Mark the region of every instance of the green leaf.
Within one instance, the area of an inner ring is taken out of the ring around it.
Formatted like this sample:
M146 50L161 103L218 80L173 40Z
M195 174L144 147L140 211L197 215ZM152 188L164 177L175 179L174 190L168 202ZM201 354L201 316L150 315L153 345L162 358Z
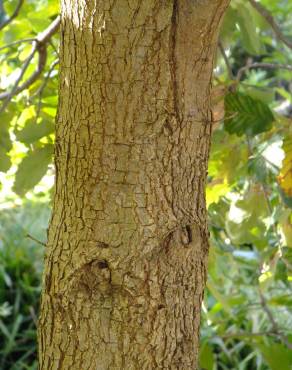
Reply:
M266 88L255 86L248 86L244 88L244 92L248 95L254 99L259 100L266 104L270 104L274 102L275 98L275 91L271 88Z
M225 114L226 118L224 124L226 131L231 134L236 134L239 136L246 134L252 136L267 131L272 127L272 123L274 120L273 114L269 107L261 101L239 92L235 93L230 93L225 96Z
M0 146L6 149L6 151L8 151L12 148L12 144L9 133L9 126L11 121L13 117L13 114L4 112L6 113L4 113L1 114L0 133Z
M272 343L271 345L267 345L260 343L256 345L260 350L262 353L265 360L272 370L291 370L292 358L292 351L287 348L281 344L277 343Z
M0 172L7 172L11 165L11 161L9 156L7 154L11 149L12 148L12 144L9 132L9 126L13 116L14 115L9 112L5 112L1 114L0 133Z
M237 14L236 10L231 7L233 6L229 6L224 16L220 32L220 38L226 40L226 39L230 40L232 38L233 34L233 33L236 29L236 24L235 19Z
M17 121L17 123L20 127L24 127L27 121L31 120L32 119L36 116L36 112L35 107L36 106L32 105L28 107L23 109Z
M53 107L54 109L57 105L58 101L58 96L56 95L52 96L45 97L42 99L42 103L46 106L49 107Z
M30 144L38 140L43 137L48 135L54 132L54 125L52 120L48 121L44 120L40 123L36 123L35 120L31 120L26 123L26 124L24 128L20 131L16 132L16 139L26 144Z
M263 156L259 155L255 155L255 156L250 157L248 161L248 173L252 176L254 176L257 181L263 184L268 182L270 176L271 177L271 172L275 171L273 167L269 164Z
M278 178L281 188L285 194L286 198L291 198L292 194L292 140L290 136L283 141L283 145L282 147L284 151L285 157L283 161L281 170L279 175Z
M0 322L0 330L4 336L8 338L9 339L11 335L9 331L1 319Z
M47 145L30 152L23 160L19 165L15 177L15 181L13 187L13 191L20 196L24 195L38 183L46 173L49 165L51 163L53 150L53 145Z
M277 306L292 306L292 296L287 294L288 295L283 295L271 298L268 302L270 304ZM283 264L284 266L286 265L284 264Z
M246 175L246 162L248 158L248 152L247 147L243 141L243 139L235 135L226 135L226 131L222 129L218 129L214 131L212 139L212 148L208 165L208 171L209 179L208 177L207 198L208 203L217 202L220 197L228 193L233 185L236 184L239 178Z
M279 193L283 201L287 207L292 208L292 196L288 195L286 195L284 191L280 188L279 189Z
M48 27L51 22L51 20L46 16L40 17L40 14L36 13L29 13L28 15L28 19L30 23L31 27L35 33L37 33L41 32L46 28ZM44 11L43 12L44 14Z
M243 44L245 48L250 54L255 55L262 54L266 51L263 46L263 43L258 32L258 28L255 19L253 15L254 11L248 4L243 3L237 7L237 18L240 29L241 30L240 35L242 39Z
M214 365L214 355L212 349L213 348L206 343L204 343L201 347L200 351L199 358L200 367L205 369L208 370L212 370Z
M221 305L225 311L231 314L232 312L232 308L229 303L228 300L228 298L221 294L214 283L209 279L207 283L207 286L210 291L215 298Z
M254 188L245 194L245 197L234 202L231 206L227 217L225 226L229 236L233 243L241 245L240 244L250 243L255 245L260 248L264 247L266 244L265 236L266 226L263 220L269 216L269 212L264 194L260 189Z
M11 161L9 156L8 156L6 151L5 148L1 147L0 148L0 172L7 172L9 169L11 165Z
M56 109L57 111L56 107L53 108L48 106L44 106L46 107L42 107L44 108L42 109L44 113L48 114L47 115L52 117L55 118L56 114Z

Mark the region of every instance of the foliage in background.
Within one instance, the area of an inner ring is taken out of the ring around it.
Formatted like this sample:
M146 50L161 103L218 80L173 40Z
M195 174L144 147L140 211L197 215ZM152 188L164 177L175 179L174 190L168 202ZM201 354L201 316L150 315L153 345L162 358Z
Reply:
M37 370L36 353L36 325L40 287L40 280L42 265L43 247L27 237L27 234L31 234L41 240L45 240L49 214L49 208L47 203L37 202L25 202L21 207L17 206L1 212L0 217L0 370L22 370L26 369Z
M213 98L214 133L209 165L207 196L211 236L211 244L207 292L203 308L201 359L201 367L208 370L236 369L241 370L289 370L292 362L292 291L292 143L291 134L292 112L292 17L292 3L288 0L232 0L222 26L214 81ZM47 200L50 188L47 184L53 177L52 150L54 139L54 120L57 104L58 46L58 0L0 0L0 123L0 178L5 195L2 199L0 222L0 370L35 369L35 320L38 304L42 247L24 236L29 232L37 239L44 241L48 215L48 203L39 202ZM16 208L15 203L24 203Z
M292 362L292 296L291 292L292 270L292 225L291 221L292 193L292 144L291 135L292 113L291 79L292 75L291 25L292 2L288 1L261 0L260 7L253 1L233 0L224 20L220 41L220 52L215 76L214 89L222 92L215 102L215 115L224 106L225 119L215 124L209 167L209 182L207 190L207 197L211 236L211 248L209 262L208 293L205 301L202 334L201 366L209 370L218 369L253 369L290 370ZM266 8L282 28L266 21Z

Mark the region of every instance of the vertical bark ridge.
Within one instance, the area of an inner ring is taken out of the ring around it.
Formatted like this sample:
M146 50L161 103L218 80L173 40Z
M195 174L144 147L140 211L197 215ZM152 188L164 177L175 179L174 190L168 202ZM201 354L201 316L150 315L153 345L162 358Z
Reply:
M83 1L63 0L60 63L60 97L57 121L55 161L56 167L56 188L46 256L39 333L39 348L40 370L196 369L198 353L200 310L206 276L206 262L208 247L204 191L211 132L210 84L219 23L227 4L228 0L184 0L180 1L136 0Z
M170 45L169 49L170 55L170 59L169 64L172 82L173 86L172 85L173 95L173 106L176 120L179 122L180 121L179 106L178 108L179 102L177 76L176 46L177 28L178 7L178 3L177 0L173 0L173 7L171 20L170 37Z

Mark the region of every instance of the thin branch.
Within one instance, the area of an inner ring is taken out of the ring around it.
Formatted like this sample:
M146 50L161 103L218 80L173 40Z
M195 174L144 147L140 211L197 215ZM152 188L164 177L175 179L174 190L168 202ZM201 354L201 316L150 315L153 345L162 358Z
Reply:
M24 2L24 0L19 0L19 1L15 9L13 14L1 24L0 25L0 30L1 30L13 21L14 18L16 18Z
M32 60L37 49L37 45L36 42L34 42L31 53L25 62L21 70L20 74L15 82L13 87L11 91L0 94L0 100L5 100L0 110L0 114L4 111L10 102L13 96L21 91L22 91L21 86L19 88L19 84L27 69L31 61Z
M37 327L37 323L38 321L36 313L33 306L29 306L29 311L32 319L36 327Z
M36 41L36 39L34 38L28 38L26 39L18 40L11 43L7 44L2 47L0 47L0 51L4 50L5 49L10 48L16 45L23 43Z
M46 247L46 243L45 243L41 241L40 241L31 235L29 234L27 234L26 237L43 246Z
M43 44L48 43L53 34L55 34L59 27L60 23L60 16L59 16L55 18L55 19L44 31L39 34L38 34L36 38L38 42Z
M284 35L281 30L279 26L270 12L256 0L249 0L250 3L257 11L269 24L272 28L278 40L282 41L285 45L292 49L292 41L288 40Z
M265 199L270 216L271 218L273 215L273 210L272 205L269 198L268 192L265 185L263 184L261 184L262 191ZM278 232L277 226L274 222L272 225L273 232L278 242L279 246L279 250L282 251L281 238L280 234Z
M41 101L43 93L44 90L55 67L59 62L59 59L56 59L51 65L49 70L42 84L38 90L36 95L40 96L39 97L38 100L36 118L36 123L37 121L40 113L41 107Z
M273 63L257 62L253 63L251 58L248 58L246 65L240 68L237 73L236 77L231 83L229 87L230 91L234 91L237 87L241 80L243 76L248 70L253 69L259 68L266 69L282 69L292 71L292 65L286 64Z
M5 109L13 97L21 92L27 88L36 81L42 72L46 64L47 56L47 52L46 45L49 41L52 36L57 30L61 21L59 15L50 25L47 29L38 35L35 39L33 43L32 49L30 54L22 68L19 76L15 82L13 87L11 91L4 92L0 94L0 100L5 100L0 110L1 114ZM38 64L36 70L32 74L23 84L19 86L20 82L22 79L28 67L36 52L38 52L39 57Z
M283 69L287 70L292 71L292 65L285 64L271 63L265 63L260 62L256 63L249 63L245 66L240 68L237 74L236 79L239 82L241 79L243 75L247 71L251 69L259 68L266 69Z
M233 112L235 113L231 114L230 115L217 120L213 120L212 123L213 124L214 124L224 121L229 120L237 116L238 114L238 112Z
M58 58L60 57L59 52L59 51L55 45L54 44L51 38L49 41L49 45L51 45L51 46L55 52Z
M277 332L271 331L268 331L264 332L256 332L252 333L247 332L229 333L222 335L218 336L223 339L237 338L248 337L267 336L276 336L278 337L282 335L280 332L280 334Z
M232 81L234 78L234 77L231 66L228 59L227 55L226 55L224 47L221 41L219 41L218 46L225 63L229 77Z
M4 100L7 99L7 103L5 102L1 108L0 112L2 112L10 101L13 96L18 94L24 90L37 80L37 79L42 72L44 68L46 63L47 55L46 47L42 45L42 47L35 42L31 52L25 64L22 69L19 77L15 83L13 89L9 92L5 92L0 94L0 100ZM19 84L30 62L34 56L37 51L39 55L38 64L36 70L32 74L23 84L19 86ZM6 106L3 108L4 104Z
M281 254L281 259L289 270L292 270L292 266L283 256L283 250L282 246L281 237L278 231L276 222L275 224L274 222L272 225L273 232L276 238L279 245L279 249ZM273 212L272 207L268 194L267 190L264 184L261 184L261 185L266 203L270 214L270 217L272 217ZM273 164L263 157L267 162L273 165Z
M266 302L266 300L260 288L259 289L259 294L262 307L266 314L269 319L272 326L272 332L277 333L278 337L279 336L283 342L287 347L287 348L292 349L292 344L284 334L282 333L281 332L275 319L273 315Z

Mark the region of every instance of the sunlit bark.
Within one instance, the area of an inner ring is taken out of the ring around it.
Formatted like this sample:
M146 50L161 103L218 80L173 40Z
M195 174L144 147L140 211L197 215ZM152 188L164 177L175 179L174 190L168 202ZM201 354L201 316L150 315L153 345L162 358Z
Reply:
M196 369L199 341L200 311L206 277L206 261L208 250L208 237L204 191L211 131L210 91L214 55L217 43L218 28L228 0L151 0L83 1L62 0L62 15L60 65L60 97L57 121L55 160L56 168L56 186L52 219L50 224L45 265L39 332L39 357L41 370L77 370Z

